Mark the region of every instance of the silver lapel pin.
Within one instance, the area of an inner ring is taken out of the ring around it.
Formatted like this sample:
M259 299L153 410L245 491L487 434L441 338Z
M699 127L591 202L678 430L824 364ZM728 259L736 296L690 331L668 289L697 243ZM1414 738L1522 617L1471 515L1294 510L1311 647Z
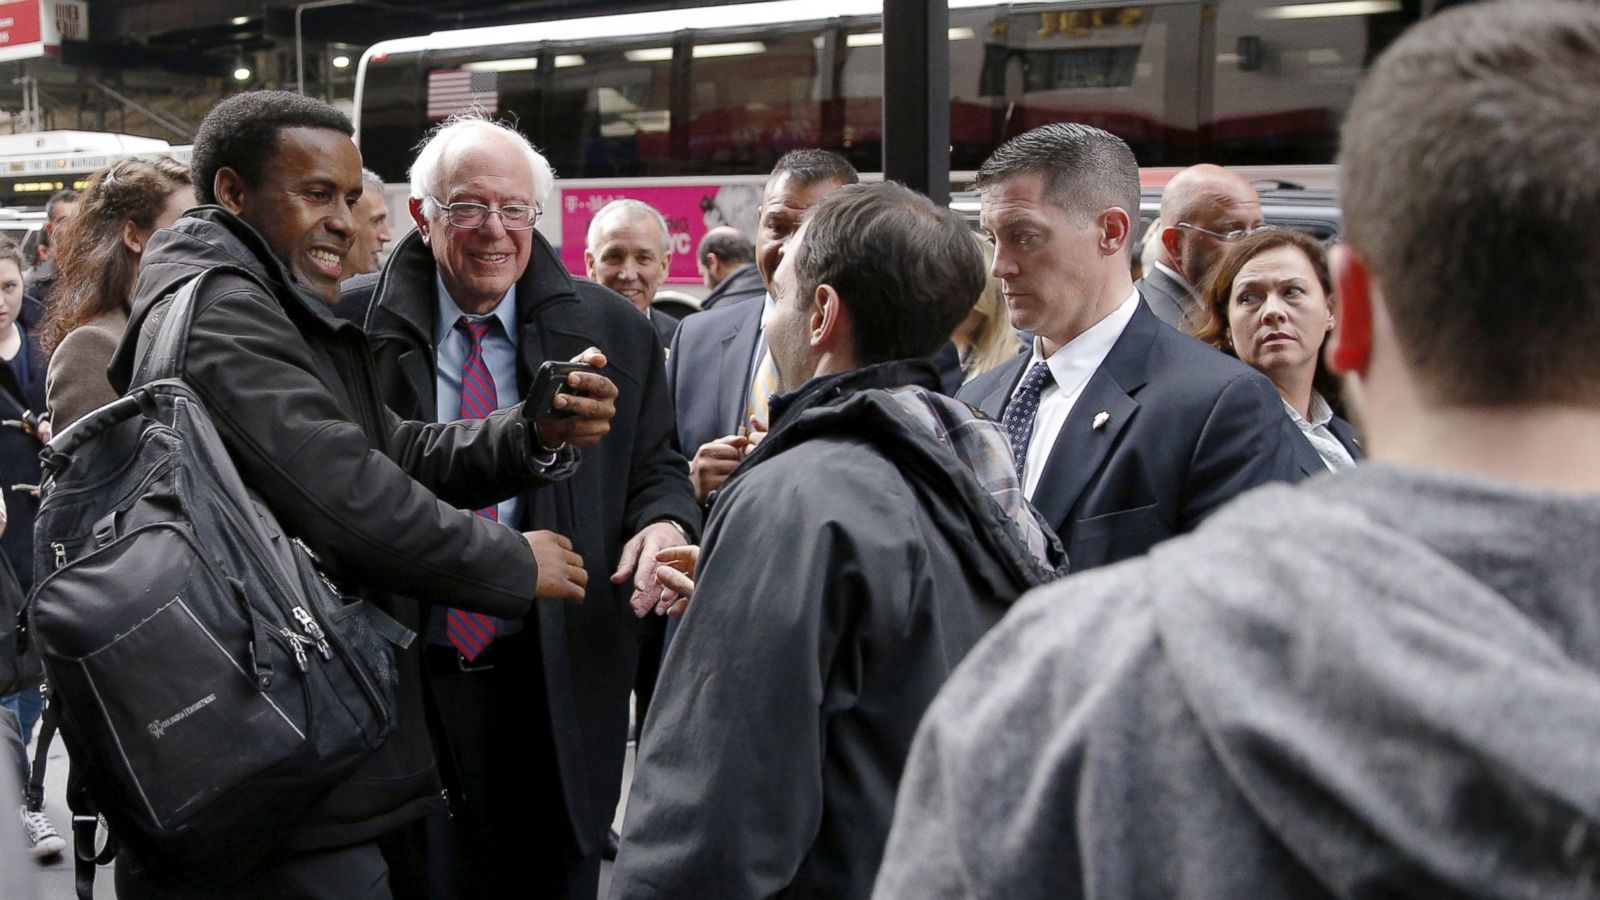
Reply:
M1096 431L1102 430L1109 421L1110 417L1109 413L1105 411L1098 412L1092 421L1092 429Z

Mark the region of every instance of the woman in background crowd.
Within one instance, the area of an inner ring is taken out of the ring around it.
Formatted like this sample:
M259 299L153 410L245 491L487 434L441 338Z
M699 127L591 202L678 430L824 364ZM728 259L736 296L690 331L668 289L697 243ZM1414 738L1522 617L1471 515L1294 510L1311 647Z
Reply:
M38 342L38 324L43 313L38 301L24 294L23 257L17 246L8 242L0 246L0 496L8 512L9 526L0 537L0 548L25 596L33 584L32 547L32 526L38 503L37 486L40 476L39 451L50 436L50 423L44 415L45 357ZM0 700L17 715L26 739L40 716L41 705L36 687Z
M127 325L128 302L144 247L154 232L169 225L196 202L187 166L166 157L144 156L127 158L92 176L81 198L81 211L55 240L57 291L40 338L50 358L46 391L54 426L58 431L95 409L117 398L104 373Z
M1272 229L1254 233L1232 244L1203 287L1202 306L1209 315L1195 336L1266 374L1271 379L1304 439L1296 449L1306 475L1353 466L1363 455L1349 423L1335 415L1332 403L1337 403L1337 383L1322 363L1322 345L1333 324L1333 299L1326 252L1316 240L1297 231Z
M1023 349L1023 344L1011 327L1000 280L988 274L984 289L972 311L951 336L959 354L963 383L994 368L1010 359ZM984 251L986 267L993 268L994 246L980 237L976 239Z
M15 592L15 597L25 597L33 585L32 525L38 506L37 487L40 477L39 449L51 437L49 420L44 415L45 356L38 342L38 323L43 313L37 300L24 294L23 256L15 244L0 245L0 472L0 583L0 591ZM30 768L25 755L17 755L30 738L43 710L38 680L28 679L0 702L15 718L17 735L5 734L7 760L25 780ZM65 843L42 811L23 804L18 812L33 855L41 860L59 854ZM0 727L12 728L10 716L0 716Z

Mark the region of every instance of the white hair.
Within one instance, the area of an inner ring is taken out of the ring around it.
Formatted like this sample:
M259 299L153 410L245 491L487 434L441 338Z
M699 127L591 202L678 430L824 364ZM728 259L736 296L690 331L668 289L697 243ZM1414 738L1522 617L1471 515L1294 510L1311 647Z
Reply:
M600 209L590 221L586 236L586 248L591 251L596 251L602 220L613 216L626 214L631 217L650 217L658 224L662 237L662 251L664 256L671 252L671 236L665 220L661 213L652 206L636 199L628 198L621 198L609 202Z
M424 215L431 216L438 212L430 197L442 192L443 186L439 182L447 153L456 140L486 133L498 133L511 138L526 156L533 175L534 201L543 205L553 190L555 177L548 162L521 133L511 127L492 120L479 113L465 113L450 118L440 125L426 140L409 171L411 198L424 201Z

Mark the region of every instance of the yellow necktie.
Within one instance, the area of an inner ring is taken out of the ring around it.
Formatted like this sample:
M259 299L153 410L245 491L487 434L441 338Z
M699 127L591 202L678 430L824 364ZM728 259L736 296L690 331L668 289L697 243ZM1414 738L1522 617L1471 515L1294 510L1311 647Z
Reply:
M751 418L767 423L769 411L769 397L779 389L778 373L769 349L763 356L751 385L746 407L746 426Z

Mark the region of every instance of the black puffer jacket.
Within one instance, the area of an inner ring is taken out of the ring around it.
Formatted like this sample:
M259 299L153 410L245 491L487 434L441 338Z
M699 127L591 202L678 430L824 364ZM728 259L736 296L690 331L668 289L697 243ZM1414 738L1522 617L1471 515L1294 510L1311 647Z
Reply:
M523 538L511 528L459 511L494 503L528 486L567 474L575 464L570 452L548 476L536 473L529 457L529 433L517 407L483 420L437 425L401 421L382 406L369 350L358 328L332 316L321 300L297 284L257 232L220 207L201 207L154 237L143 256L127 334L108 371L113 389L126 391L150 312L188 280L216 266L243 266L261 280L232 275L214 279L197 299L182 377L201 396L246 485L263 497L285 528L311 545L342 589L379 605L415 631L425 620L417 604L388 593L401 590L497 616L523 616L534 598L537 565ZM351 778L297 824L289 842L294 847L333 847L369 840L412 818L444 807L422 711L420 641L401 654L399 730Z

